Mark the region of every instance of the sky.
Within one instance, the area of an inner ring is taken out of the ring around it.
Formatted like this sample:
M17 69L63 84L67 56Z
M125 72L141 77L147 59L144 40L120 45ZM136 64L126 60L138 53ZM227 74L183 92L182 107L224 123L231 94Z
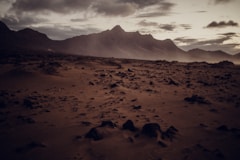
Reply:
M138 31L143 34L150 34L156 39L162 40L167 39L172 39L177 46L186 51L191 49L198 48L206 50L222 50L230 54L240 53L240 0L203 0L199 1L195 0L0 0L0 20L6 24L13 30L20 30L28 27L48 35L50 39L60 40L79 35L83 35L100 32L108 29L112 29L115 25L120 25L125 31L130 32Z

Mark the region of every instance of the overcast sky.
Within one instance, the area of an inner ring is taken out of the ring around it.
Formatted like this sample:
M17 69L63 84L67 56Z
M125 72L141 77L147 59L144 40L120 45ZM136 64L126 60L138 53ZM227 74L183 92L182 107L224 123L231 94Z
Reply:
M202 1L192 0L0 0L0 20L6 23L12 30L17 30L29 27L47 34L51 39L66 39L78 35L95 33L113 28L116 25L121 25L125 31L139 31L143 34L152 34L154 38L162 40L167 39L171 39L182 49L187 50L195 48L199 48L207 50L222 50L231 54L240 53L240 0L200 0Z

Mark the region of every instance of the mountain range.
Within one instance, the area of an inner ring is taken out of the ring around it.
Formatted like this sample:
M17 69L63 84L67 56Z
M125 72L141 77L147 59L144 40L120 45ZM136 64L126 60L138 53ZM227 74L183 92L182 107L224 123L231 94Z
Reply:
M111 29L98 33L78 36L70 38L63 40L54 40L50 39L47 35L34 30L29 28L27 28L17 31L10 30L7 25L0 21L0 44L1 42L0 50L1 52L22 51L41 51L55 53L61 53L82 55L102 57L128 58L133 59L159 60L180 61L200 61L217 62L225 60L233 61L238 63L240 60L240 53L235 55L230 55L224 52L219 50L215 51L207 51L199 49L193 49L186 52L177 47L172 40L168 39L164 40L159 40L155 39L150 35L143 35L138 32L126 32L118 25Z

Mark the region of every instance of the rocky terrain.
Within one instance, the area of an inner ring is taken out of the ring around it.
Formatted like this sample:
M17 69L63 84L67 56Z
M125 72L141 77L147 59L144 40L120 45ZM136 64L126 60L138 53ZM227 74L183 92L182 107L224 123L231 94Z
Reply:
M40 159L82 159L86 160L105 159L121 159L184 160L238 160L240 156L239 150L240 146L240 97L239 93L240 83L240 67L228 61L224 61L217 63L208 63L202 62L186 63L162 61L149 61L111 58L100 58L55 54L30 53L32 54L1 55L0 64L0 146L0 159Z

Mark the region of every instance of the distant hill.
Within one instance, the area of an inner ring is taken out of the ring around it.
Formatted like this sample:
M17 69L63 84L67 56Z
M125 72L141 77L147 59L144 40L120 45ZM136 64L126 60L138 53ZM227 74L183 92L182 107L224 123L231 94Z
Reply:
M136 59L159 60L164 60L191 61L206 61L215 62L225 60L229 60L234 61L240 59L240 55L232 56L222 51L206 51L199 49L194 49L186 52L177 47L172 40L168 39L164 40L159 40L155 39L150 35L143 35L138 32L126 32L118 25L111 29L98 33L78 36L63 40L51 40L47 35L34 30L29 28L17 31L13 31L8 28L3 22L0 22L0 43L2 44L0 47L0 51L16 51L20 50L35 51L59 52L69 54L86 55L91 56L106 57L125 58Z

